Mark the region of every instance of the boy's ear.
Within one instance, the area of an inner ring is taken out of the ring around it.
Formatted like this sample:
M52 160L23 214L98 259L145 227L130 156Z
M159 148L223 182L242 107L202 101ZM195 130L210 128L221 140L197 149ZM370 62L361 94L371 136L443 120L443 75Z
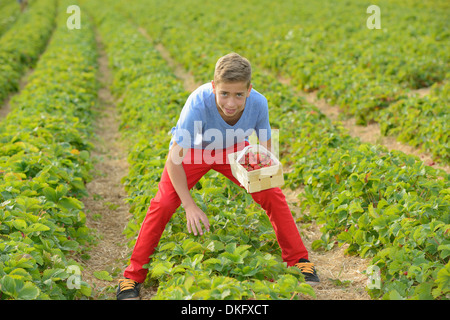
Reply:
M251 82L248 89L247 97L249 97L249 96L251 92L252 86Z
M216 94L215 90L216 91L214 80L211 80L212 87L214 95L215 94Z

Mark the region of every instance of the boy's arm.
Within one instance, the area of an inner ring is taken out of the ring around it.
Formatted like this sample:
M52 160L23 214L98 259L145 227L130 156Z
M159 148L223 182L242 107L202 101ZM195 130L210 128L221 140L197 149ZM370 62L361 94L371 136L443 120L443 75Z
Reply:
M197 230L201 236L203 232L200 221L202 222L208 232L210 225L206 215L195 203L189 191L188 187L186 174L181 161L187 153L187 149L183 148L174 142L171 149L170 149L167 161L167 169L169 177L175 190L180 198L186 213L188 233L192 232L197 236Z

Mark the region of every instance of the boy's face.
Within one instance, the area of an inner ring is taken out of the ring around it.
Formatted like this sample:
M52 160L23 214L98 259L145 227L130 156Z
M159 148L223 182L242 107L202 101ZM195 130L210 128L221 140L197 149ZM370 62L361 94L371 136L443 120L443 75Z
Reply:
M212 80L213 92L216 98L216 104L221 115L225 120L234 120L244 110L245 106L246 99L250 94L252 88L252 84L248 88L246 82L235 82L225 83L221 82L216 84Z

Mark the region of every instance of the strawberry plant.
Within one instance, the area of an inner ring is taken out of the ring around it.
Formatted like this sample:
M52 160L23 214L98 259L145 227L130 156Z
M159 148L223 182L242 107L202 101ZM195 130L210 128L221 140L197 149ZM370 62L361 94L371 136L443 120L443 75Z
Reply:
M45 52L41 57L28 83L20 93L11 100L12 110L1 123L0 132L0 299L71 299L90 294L90 286L82 280L73 285L74 271L81 270L81 265L72 258L75 254L82 253L85 245L94 242L92 231L85 226L86 219L80 199L86 192L84 183L90 179L89 171L92 166L89 156L92 114L91 108L95 105L97 89L96 74L96 46L92 26L86 20L83 31L69 32L66 26L68 1L62 1L58 10L57 27ZM29 12L39 5L49 5L49 0L34 4ZM52 4L47 12L54 10Z
M449 95L449 81L434 85L427 96L423 97L414 96L400 100L393 104L387 109L382 112L380 118L380 127L382 134L398 136L398 140L419 148L425 151L430 151L438 159L445 163L450 163L449 128L448 120L449 116L448 106L450 102Z
M0 4L0 11L1 9L0 18L0 36L5 32L12 26L19 16L20 10L19 6L17 6L17 4L12 1L8 2L7 2Z
M0 101L3 101L9 93L17 91L19 87L19 80L26 70L34 65L45 47L51 35L54 28L54 22L56 11L56 0L45 0L31 3L27 11L19 16L16 23L0 37Z

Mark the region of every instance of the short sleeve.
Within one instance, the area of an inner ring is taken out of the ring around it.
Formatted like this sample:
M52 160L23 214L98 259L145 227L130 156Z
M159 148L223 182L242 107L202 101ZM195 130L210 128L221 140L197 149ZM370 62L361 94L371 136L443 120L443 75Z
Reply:
M172 141L174 141L183 148L192 148L199 144L199 142L201 146L202 140L202 130L203 118L201 113L199 109L194 106L187 103L184 107L181 113L178 121L176 127L172 128L171 132L172 134Z
M256 125L255 129L256 133L257 136L260 141L264 142L270 139L271 137L271 129L269 119L269 113L267 100L268 99L265 98L261 99L261 100L259 116Z

